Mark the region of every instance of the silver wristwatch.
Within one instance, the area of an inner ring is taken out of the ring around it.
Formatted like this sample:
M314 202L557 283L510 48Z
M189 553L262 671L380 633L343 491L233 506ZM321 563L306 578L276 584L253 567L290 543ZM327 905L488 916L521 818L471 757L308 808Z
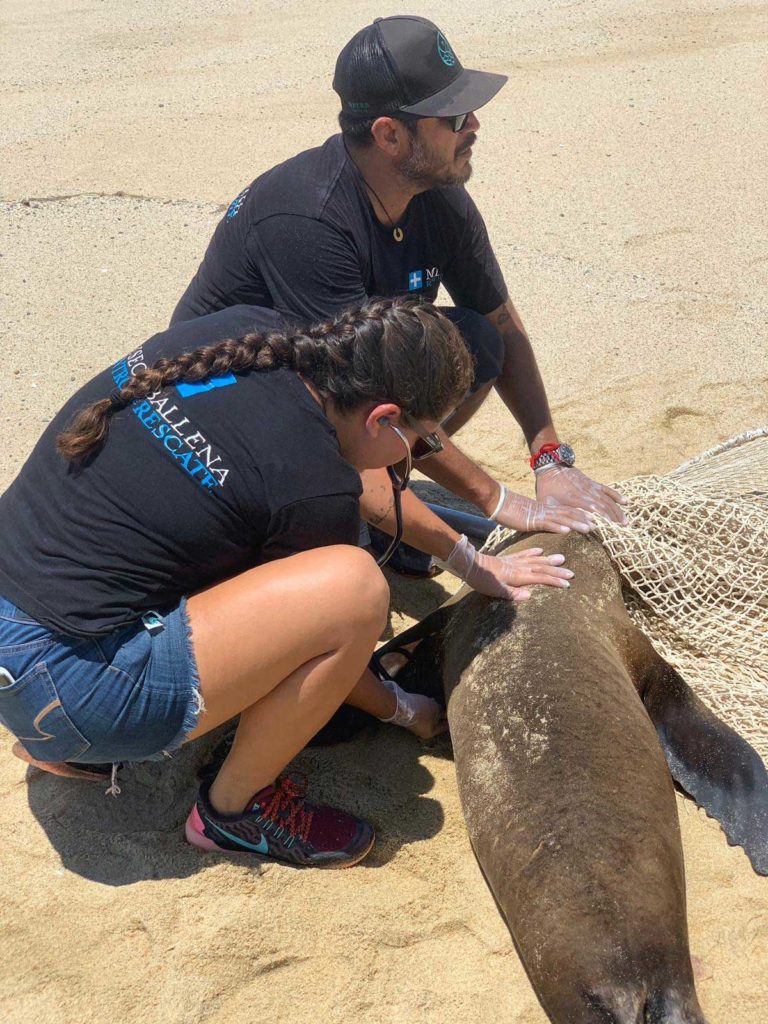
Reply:
M561 465L569 467L574 466L576 460L574 450L568 443L560 443L556 448L549 445L544 446L545 450L540 451L531 462L532 467L535 472L556 465Z

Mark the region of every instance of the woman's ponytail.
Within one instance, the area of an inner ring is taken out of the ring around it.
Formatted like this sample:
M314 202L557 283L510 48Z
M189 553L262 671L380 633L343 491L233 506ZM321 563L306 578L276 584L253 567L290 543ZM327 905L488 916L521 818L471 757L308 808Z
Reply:
M349 411L368 402L392 401L416 418L440 420L467 392L472 380L472 360L456 327L433 306L402 298L376 300L347 310L333 320L313 326L306 331L254 333L156 361L152 366L139 371L108 397L83 408L57 439L58 450L67 461L82 460L100 449L107 439L111 418L121 408L178 383L194 383L227 373L265 372L284 367L300 374L341 411Z
M57 449L67 461L81 460L99 449L106 441L112 414L134 402L178 383L194 383L229 372L242 373L254 370L270 370L286 364L289 354L283 335L250 333L237 340L227 339L212 346L204 346L171 359L161 358L150 367L140 370L123 387L114 389L109 399L97 401L79 412L68 427L57 438Z

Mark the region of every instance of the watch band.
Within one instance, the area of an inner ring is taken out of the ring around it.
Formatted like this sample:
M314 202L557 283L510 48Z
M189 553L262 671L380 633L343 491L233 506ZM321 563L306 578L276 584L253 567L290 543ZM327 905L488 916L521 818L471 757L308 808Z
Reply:
M550 442L541 446L530 458L530 467L535 471L550 466L560 464L569 467L575 465L575 453L570 445L560 442Z

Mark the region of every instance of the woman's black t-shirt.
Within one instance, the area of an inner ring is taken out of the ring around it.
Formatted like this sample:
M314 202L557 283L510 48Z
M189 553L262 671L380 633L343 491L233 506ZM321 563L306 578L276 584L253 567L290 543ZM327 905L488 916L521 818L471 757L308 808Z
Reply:
M169 387L114 414L105 446L81 466L67 464L54 447L56 436L82 407L107 396L146 364L256 329L274 328L267 312L240 305L178 325L151 339L79 390L51 422L15 481L0 498L0 593L47 627L75 636L104 635L135 620L148 610L171 609L181 597L267 561L330 544L358 543L360 475L341 455L336 433L300 379L289 370L221 376L198 384Z

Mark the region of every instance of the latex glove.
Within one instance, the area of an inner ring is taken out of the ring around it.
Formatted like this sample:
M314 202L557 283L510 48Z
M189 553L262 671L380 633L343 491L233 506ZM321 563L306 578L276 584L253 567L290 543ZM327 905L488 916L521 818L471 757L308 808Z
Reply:
M536 501L509 490L499 482L500 494L496 509L489 517L504 527L525 532L547 532L568 533L572 529L585 533L594 527L594 523L590 516L579 508L574 508L552 497Z
M544 556L542 548L531 548L521 552L498 557L478 552L465 535L462 535L445 563L447 568L474 589L488 597L509 599L519 602L530 598L529 586L544 585L565 588L570 586L569 581L574 575L572 571L561 567L566 559L562 554Z
M553 500L563 505L598 514L612 521L625 525L627 521L625 514L620 506L627 503L626 499L616 490L592 480L577 468L558 465L553 465L536 471L536 494L539 501L548 501Z
M428 739L446 732L448 728L446 711L438 702L426 696L406 692L392 679L385 678L380 681L395 695L397 704L394 715L380 721L397 725L407 729L423 739Z

